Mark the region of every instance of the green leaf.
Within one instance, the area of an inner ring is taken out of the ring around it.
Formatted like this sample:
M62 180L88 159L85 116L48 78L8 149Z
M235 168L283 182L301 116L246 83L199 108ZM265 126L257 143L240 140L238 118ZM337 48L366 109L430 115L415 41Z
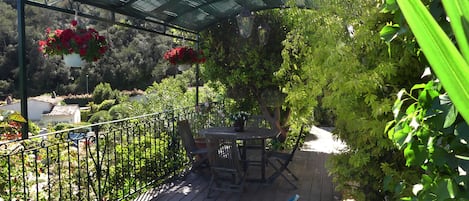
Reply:
M420 89L424 89L426 85L427 84L423 83L421 84L416 84L412 87L410 91L412 95L413 90Z
M462 139L464 139L468 144L469 142L469 127L467 123L465 122L459 122L455 127L455 135Z
M454 168L457 166L456 163L456 161L453 155L449 154L446 150L440 147L436 146L434 146L434 150L432 154L432 162L436 165L441 167L446 166L450 166L448 167Z
M412 140L411 130L412 130L408 124L399 124L395 130L394 129L393 134L391 137L390 135L392 141L397 145L399 149L402 149L404 145L405 145ZM402 126L404 127L399 127ZM391 133L389 134L391 135Z
M406 114L410 116L414 116L412 115L417 109L417 105L415 104L413 104L409 106L406 110Z
M422 184L424 185L424 189L426 189L430 188L433 182L432 176L431 178L430 176L426 174L422 174L421 179Z
M455 155L457 161L459 166L458 167L458 171L460 171L459 168L463 170L462 171L466 172L466 175L469 170L469 156ZM459 175L463 175L461 173L463 172L460 172ZM469 183L469 180L468 181ZM468 192L469 194L469 191Z
M8 117L9 119L10 120L22 123L25 123L26 121L26 119L25 118L21 116L22 115L18 113L14 113L12 114Z
M386 0L386 3L383 8L380 12L385 13L390 13L388 12L394 13L397 9L398 11L398 6L396 2L396 0Z
M399 32L400 28L398 24L395 24L391 25L387 25L382 28L380 32L380 38L386 42L390 42L395 38L396 38Z
M424 145L418 145L414 143L412 143L407 146L404 151L404 155L406 159L406 164L407 166L416 165L421 165L426 159L427 153L426 149Z
M451 101L447 95L441 95L438 97L439 103L439 105L435 108L438 110L442 111L442 113L444 121L443 128L447 128L451 126L452 126L455 121L457 116L458 116L458 112Z
M393 103L392 111L395 119L396 119L400 118L399 113L400 115L401 106L402 106L404 101L401 99L403 94L405 93L405 90L401 90L398 94L398 100L397 98L394 104Z
M453 182L451 179L447 178L443 179L442 179L437 182L437 186L435 192L435 194L438 196L436 200L443 201L449 198L455 198L455 196L457 192L457 185L453 183Z
M385 128L385 133L386 133L391 132L393 133L393 129L394 130L392 126L394 126L396 121L394 120L387 122ZM390 133L389 136L392 136L392 134Z
M449 107L449 109L446 114L444 122L443 128L447 128L451 126L452 126L455 121L458 114L457 110L456 109L452 103Z
M441 82L443 86L448 93L458 110L467 122L469 122L469 104L467 104L469 97L469 69L469 64L454 45L429 12L423 3L419 0L397 0L399 6L408 23L433 70ZM459 16L464 16L465 19L469 12L461 13ZM452 5L451 0L447 0L445 5L448 4ZM458 5L465 5L468 3L460 3L460 0ZM464 11L468 10L469 8L460 8Z
M457 41L459 49L467 61L469 62L469 1L465 0L458 0L460 1L452 0L443 0L442 2L445 9L450 19L451 23L450 23Z

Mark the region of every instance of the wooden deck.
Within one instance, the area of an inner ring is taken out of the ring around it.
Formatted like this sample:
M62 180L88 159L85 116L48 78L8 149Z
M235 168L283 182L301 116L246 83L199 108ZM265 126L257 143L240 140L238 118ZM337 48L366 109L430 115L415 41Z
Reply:
M328 153L330 151L322 151L316 146L331 147L331 143L336 143L324 139L329 137L326 135L316 134L307 136L304 149L296 152L293 162L289 166L292 171L300 180L293 182L299 187L295 190L280 176L274 183L269 185L250 182L246 183L245 189L240 198L235 193L213 192L211 198L207 198L207 189L210 178L209 172L201 173L190 173L184 180L178 181L158 189L152 189L134 201L224 201L235 200L258 201L286 201L291 197L296 194L300 195L300 201L331 201L340 200L340 195L334 191L334 186L324 166L327 159L332 153ZM260 168L254 167L249 167L248 177L260 174ZM267 175L271 175L272 167L267 167ZM330 144L323 144L326 142Z

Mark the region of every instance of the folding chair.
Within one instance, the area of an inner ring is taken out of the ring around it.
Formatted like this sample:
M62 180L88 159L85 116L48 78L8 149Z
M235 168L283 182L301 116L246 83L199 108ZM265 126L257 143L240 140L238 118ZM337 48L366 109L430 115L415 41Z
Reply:
M246 152L251 151L258 151L256 152L263 151L261 150L266 148L263 144L264 142L263 138L258 140L247 140L243 141L241 145L240 144L242 158L247 158L247 155L256 155L254 154L249 154ZM246 125L247 129L252 128L270 128L269 122L268 122L264 116L260 115L253 115L247 120ZM261 164L261 159L259 158L252 158L252 157L246 161L244 161L248 163L251 165L255 165L260 166L265 164ZM259 157L261 157L259 153Z
M208 157L210 165L212 176L208 188L207 197L210 197L210 193L213 191L219 191L238 192L240 197L244 187L246 175L242 168L239 152L236 141L236 135L226 135L206 134L207 145L208 151Z
M291 152L289 153L278 152L272 151L267 153L267 163L273 167L275 171L267 180L268 183L273 183L279 176L283 177L286 181L296 189L298 187L290 181L284 173L284 171L287 171L295 180L299 180L298 179L291 171L288 167L289 164L292 160L296 151L298 148L301 140L304 139L305 135L304 130L304 126L302 126L299 133L294 146ZM277 164L275 162L276 160Z
M188 120L182 120L177 123L179 135L181 136L181 137L183 145L186 150L187 155L189 159L192 164L192 169L190 170L194 170L198 169L208 162L207 153L207 149L203 148L199 148L196 146Z

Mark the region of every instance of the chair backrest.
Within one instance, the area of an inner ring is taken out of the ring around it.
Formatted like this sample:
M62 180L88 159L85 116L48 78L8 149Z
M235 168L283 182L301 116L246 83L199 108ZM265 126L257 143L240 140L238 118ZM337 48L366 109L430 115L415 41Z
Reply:
M194 138L193 137L190 125L188 121L189 120L182 120L177 123L178 128L178 132L181 137L183 145L188 153L190 153L195 150L197 149Z
M304 140L305 135L304 128L305 127L303 124L298 135L294 146L290 154L289 159L287 163L292 160L294 155L296 151L299 148L300 142L303 138Z
M242 171L240 161L240 155L239 150L237 146L236 139L236 134L230 135L225 134L221 135L211 134L205 134L205 138L206 136L209 163L212 170L220 170L225 171L240 172Z

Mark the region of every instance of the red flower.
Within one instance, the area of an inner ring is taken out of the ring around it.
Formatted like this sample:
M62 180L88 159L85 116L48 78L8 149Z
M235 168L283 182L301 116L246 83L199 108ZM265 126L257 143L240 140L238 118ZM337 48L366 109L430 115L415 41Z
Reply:
M55 30L54 34L60 37L63 31L64 30L58 29L56 30Z
M205 62L205 59L202 51L196 51L193 49L189 47L177 47L167 51L163 56L164 59L167 60L172 64L186 64L201 63Z
M71 24L71 28L63 30L59 29L55 30L52 33L49 27L46 30L46 40L40 40L38 44L39 44L39 50L43 52L44 55L60 55L72 53L76 53L80 54L81 58L85 60L90 62L95 61L100 58L108 50L108 45L105 37L100 35L95 29L91 28L86 29L79 27L76 20L72 20L70 24Z
M98 53L104 54L106 52L107 48L107 46L105 46L101 47L98 51L100 52Z
M87 54L87 50L85 48L81 48L79 51L80 56L85 56Z

